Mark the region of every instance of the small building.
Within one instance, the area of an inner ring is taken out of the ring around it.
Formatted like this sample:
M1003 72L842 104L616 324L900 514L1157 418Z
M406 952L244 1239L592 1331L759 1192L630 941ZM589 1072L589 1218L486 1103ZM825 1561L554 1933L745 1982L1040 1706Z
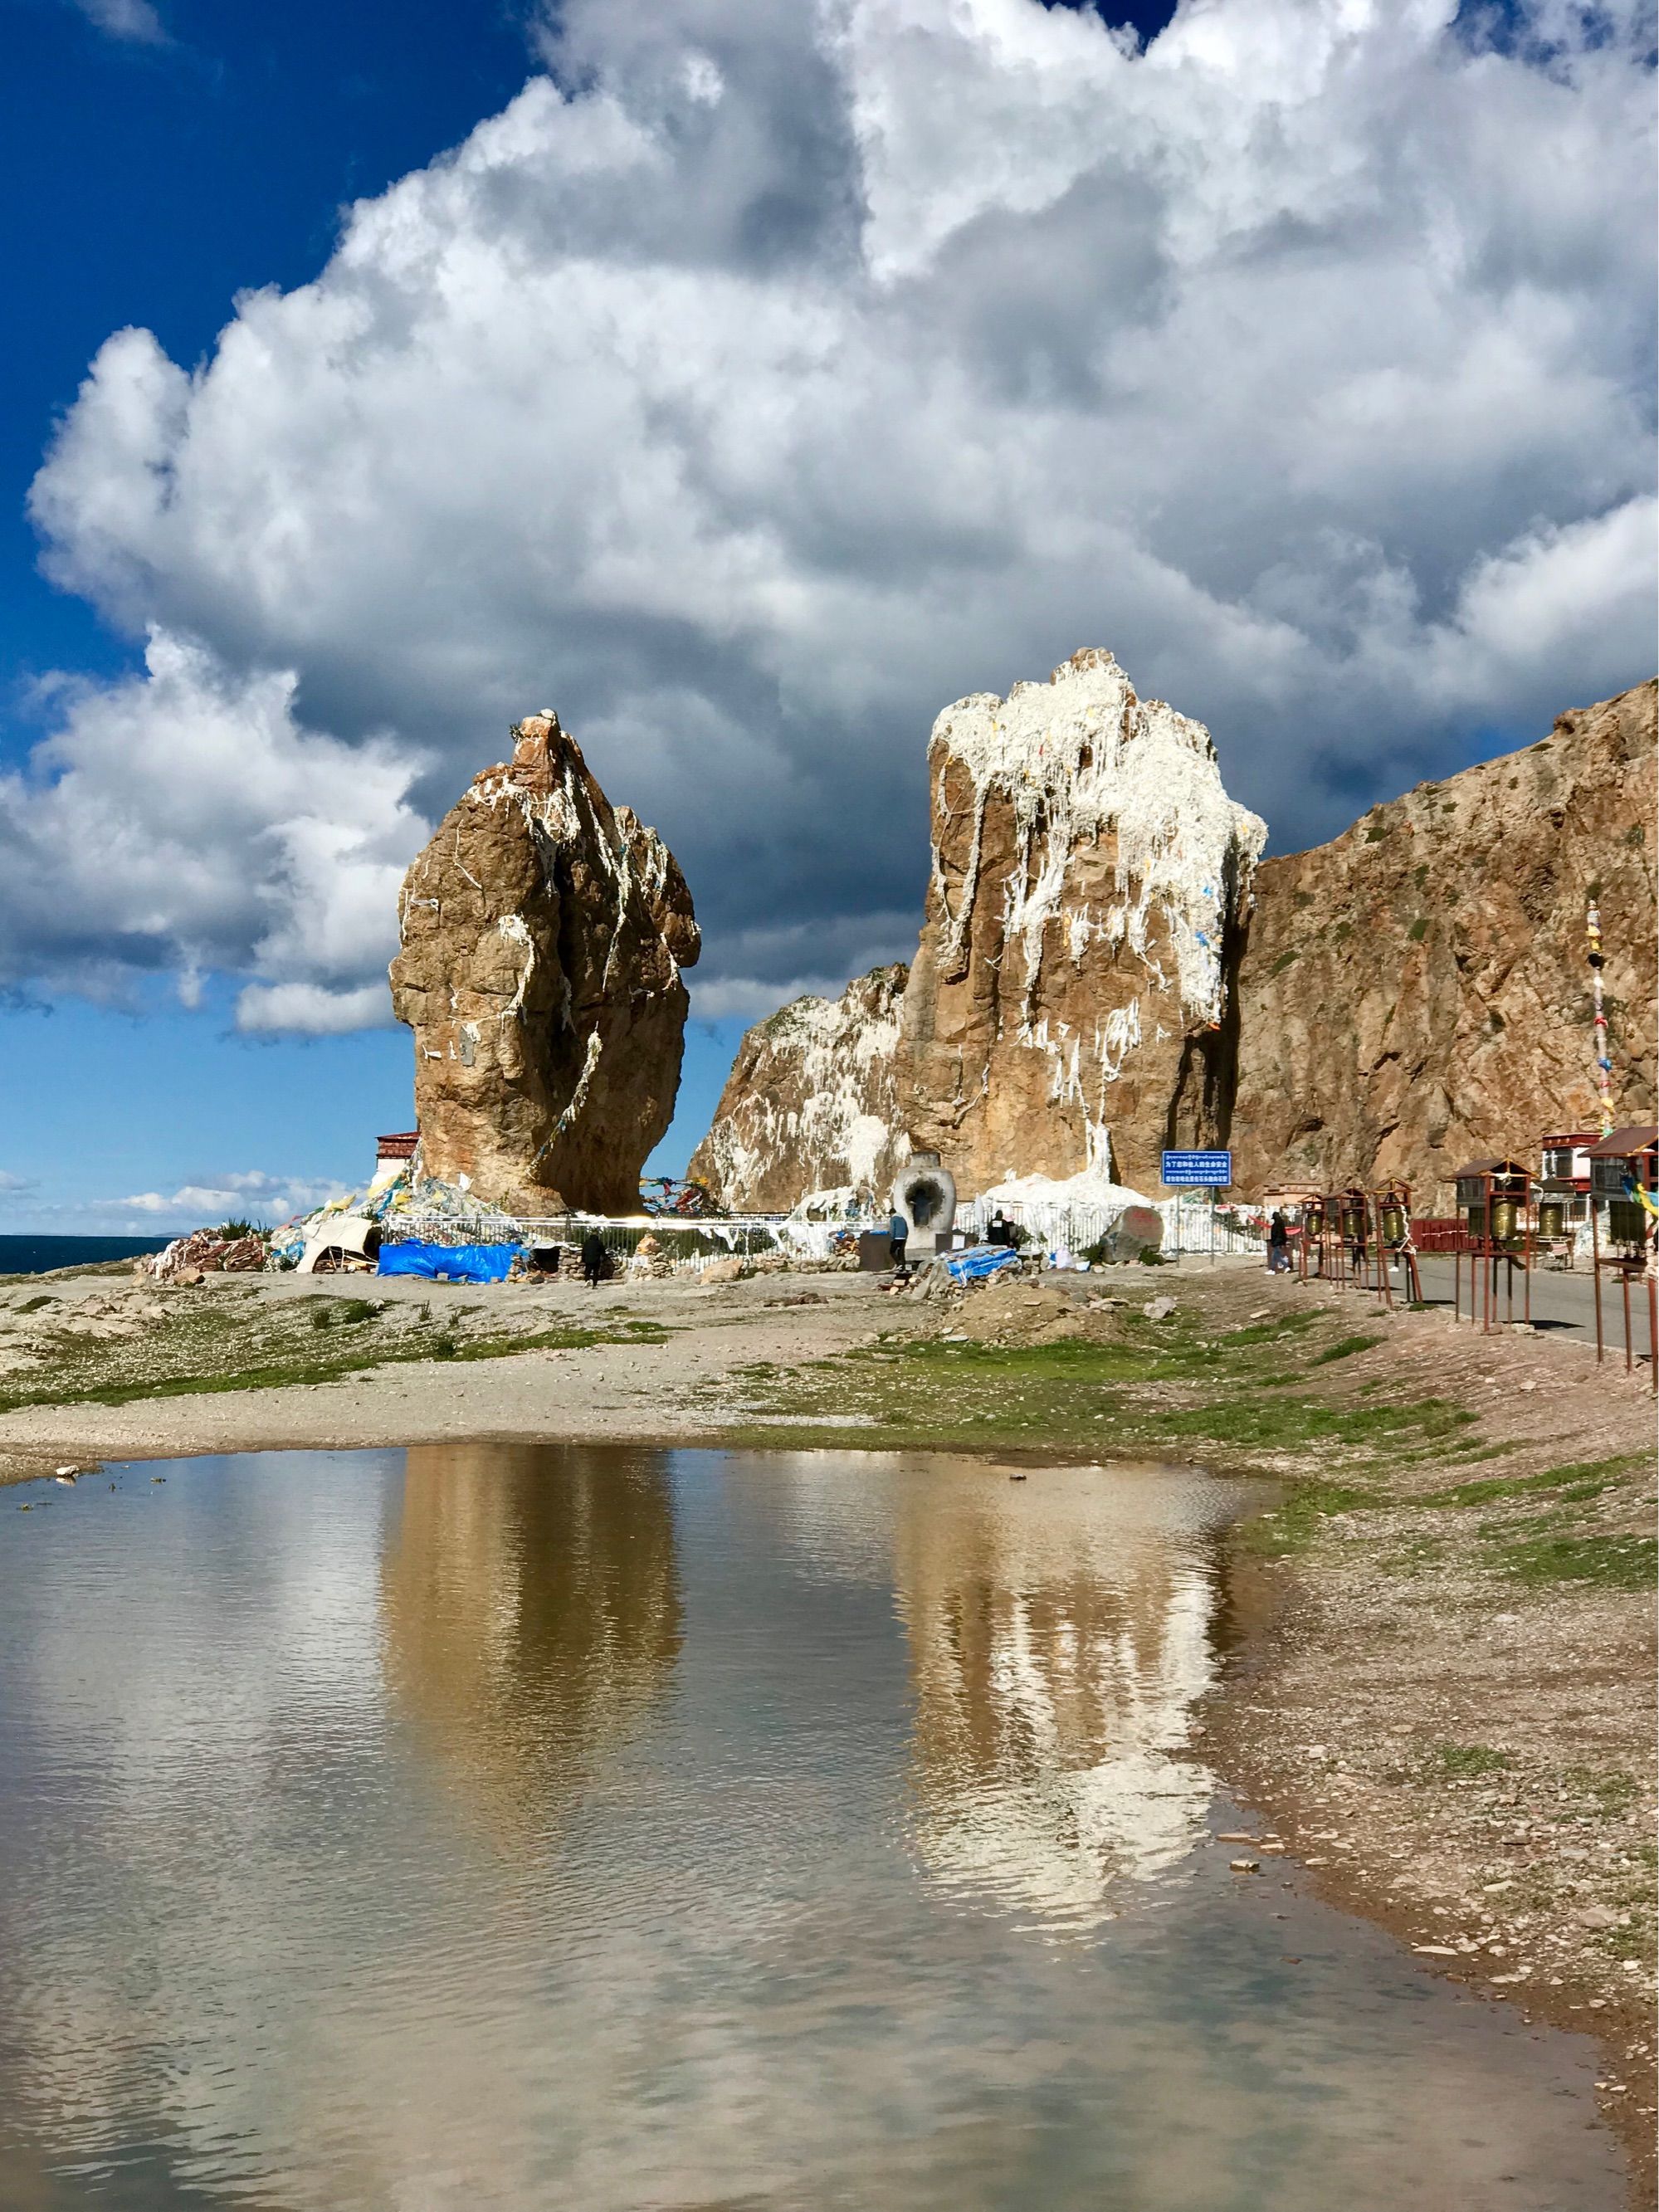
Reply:
M403 1171L414 1155L418 1144L418 1131L380 1135L377 1139L376 1168L370 1187L371 1193L380 1190Z
M1588 1218L1591 1176L1589 1151L1600 1139L1598 1131L1571 1130L1546 1134L1540 1142L1540 1167L1537 1192L1540 1234L1551 1238L1570 1236Z
M1590 1185L1589 1151L1601 1139L1599 1131L1581 1129L1547 1133L1540 1139L1540 1181L1546 1186L1563 1193L1588 1197Z

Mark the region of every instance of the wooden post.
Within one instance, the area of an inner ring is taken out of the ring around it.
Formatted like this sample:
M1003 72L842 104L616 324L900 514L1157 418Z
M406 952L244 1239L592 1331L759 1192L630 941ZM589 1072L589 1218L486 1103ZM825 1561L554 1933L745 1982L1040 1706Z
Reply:
M1480 1265L1480 1334L1491 1337L1491 1315L1498 1303L1498 1261L1493 1260L1493 1243L1491 1239L1491 1176L1486 1176L1486 1206L1480 1218L1480 1226L1482 1230L1482 1261Z
M1592 1175L1592 1188L1589 1203L1592 1233L1592 1267L1596 1352L1598 1364L1603 1361L1604 1351L1601 1291L1601 1269L1599 1251L1599 1226Z

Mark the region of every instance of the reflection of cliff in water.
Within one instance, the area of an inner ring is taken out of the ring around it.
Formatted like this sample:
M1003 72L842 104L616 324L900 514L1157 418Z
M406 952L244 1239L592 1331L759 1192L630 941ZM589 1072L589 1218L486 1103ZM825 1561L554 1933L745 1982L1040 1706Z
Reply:
M681 1647L683 1624L666 1460L662 1453L493 1443L409 1449L399 1527L386 1553L383 1583L387 1685L400 1710L426 1731L453 1785L514 1843L557 1823L569 1798L663 1692Z
M951 1887L1084 1929L1103 1917L1114 1879L1146 1880L1179 1862L1202 1831L1213 1778L1188 1757L1192 1702L1210 1683L1212 1662L1209 1629L1215 1597L1208 1531L1231 1515L1223 1501L1193 1498L1174 1528L1156 1515L1170 1481L1145 1492L1081 1471L1053 1470L1029 1492L986 1486L948 1515L933 1513L925 1487L910 1492L895 1536L899 1604L909 1636L916 1705L915 1844L927 1869Z

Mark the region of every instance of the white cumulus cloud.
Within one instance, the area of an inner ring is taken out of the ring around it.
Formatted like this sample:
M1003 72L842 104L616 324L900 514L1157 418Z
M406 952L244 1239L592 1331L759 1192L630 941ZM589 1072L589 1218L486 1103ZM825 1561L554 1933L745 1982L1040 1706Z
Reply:
M1188 0L1145 53L1091 13L1014 0L564 0L541 34L549 69L455 151L355 209L314 283L245 295L204 363L182 368L143 329L111 336L58 434L33 493L51 574L123 624L156 630L150 677L107 693L73 690L37 770L0 799L8 969L94 983L126 966L224 967L246 979L243 1021L326 1028L375 1014L398 866L521 712L553 701L611 793L660 826L685 866L704 923L709 1005L908 951L924 885L925 735L941 704L1047 671L1079 644L1109 644L1140 686L1211 723L1231 789L1267 814L1281 847L1340 828L1355 790L1447 768L1474 728L1540 734L1555 712L1640 679L1652 664L1652 92L1645 9L1540 6L1461 17L1454 0ZM150 697L192 701L187 765Z
M118 995L138 973L173 972L184 1002L195 1003L205 969L250 978L240 1001L241 1027L337 1031L391 1018L385 966L396 945L395 900L403 870L428 829L406 800L418 766L404 750L379 736L352 746L299 726L292 673L234 672L206 650L157 630L151 635L144 674L112 684L61 684L49 703L56 726L22 772L0 775L0 960L47 983Z
M88 1202L86 1212L130 1217L135 1228L148 1220L184 1223L192 1226L230 1218L252 1218L278 1224L337 1194L338 1185L313 1178L252 1170L228 1173L204 1182L182 1185L170 1193L149 1192Z
M70 0L71 6L100 30L117 40L139 44L155 45L167 43L167 30L155 8L147 0Z

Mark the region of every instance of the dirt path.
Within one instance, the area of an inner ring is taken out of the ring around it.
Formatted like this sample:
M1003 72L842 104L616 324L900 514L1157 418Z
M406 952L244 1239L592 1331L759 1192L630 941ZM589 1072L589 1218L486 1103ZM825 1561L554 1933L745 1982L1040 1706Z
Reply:
M160 1298L114 1276L0 1292L1 1473L17 1480L107 1458L511 1437L951 1447L1021 1457L1157 1456L1282 1477L1284 1503L1237 1532L1226 1683L1206 1716L1205 1753L1340 1904L1394 1926L1430 1969L1606 2041L1603 2102L1633 2147L1641 2191L1651 2185L1654 2112L1654 1414L1645 1382L1561 1337L1484 1336L1437 1313L1382 1315L1365 1295L1204 1265L1097 1274L1048 1290L931 1302L884 1296L867 1278L784 1275L706 1289L676 1282L457 1291L419 1284L236 1278Z

